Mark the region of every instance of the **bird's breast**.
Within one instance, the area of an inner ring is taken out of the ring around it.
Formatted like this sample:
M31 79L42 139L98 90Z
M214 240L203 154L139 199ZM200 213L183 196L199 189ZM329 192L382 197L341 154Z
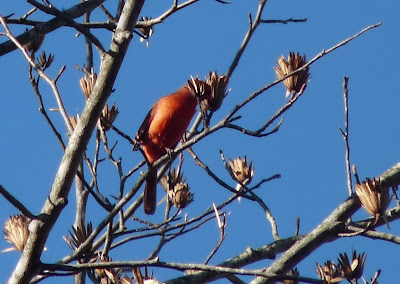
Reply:
M197 104L196 98L191 95L173 94L160 99L153 108L153 117L148 132L149 138L152 143L163 149L167 148L171 149L175 147L186 131L195 112Z

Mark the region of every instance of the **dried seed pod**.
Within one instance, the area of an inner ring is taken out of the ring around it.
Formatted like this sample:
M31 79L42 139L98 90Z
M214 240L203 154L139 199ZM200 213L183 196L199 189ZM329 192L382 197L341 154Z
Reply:
M323 265L325 266L322 266L318 263L316 263L317 267L316 272L318 276L321 280L327 281L329 284L332 283L338 283L342 280L344 279L342 275L342 273L334 263L330 261L328 261Z
M338 260L339 265L338 263L339 268L342 272L344 278L345 278L350 282L352 281L350 280L358 279L362 276L366 258L366 254L364 253L357 255L357 251L353 251L352 254L352 260L351 264L350 261L346 253L342 254L340 254L340 258Z
M211 93L211 89L209 85L206 82L199 79L197 77L195 78L191 76L190 80L187 81L187 87L192 94L199 99L204 97L207 98L209 97Z
M140 40L140 42L142 42L146 40L146 45L148 48L149 44L149 38L153 35L154 31L154 26L152 25L150 26L141 27L140 29L139 29L141 33ZM141 17L140 21L145 23L153 18L145 16L143 17Z
M184 208L189 204L194 201L193 197L194 197L193 193L190 192L190 188L187 183L179 182L174 187L172 191L171 189L168 193L174 205L178 208Z
M248 166L247 162L247 158L245 155L244 158L239 157L234 160L229 159L230 169L231 175L234 179L234 180L238 182L238 183L235 190L240 191L244 188L243 187L251 183L253 177L255 173L255 169L252 165L252 161ZM240 197L238 199L240 202Z
M22 215L14 215L16 216L11 216L8 220L7 219L3 228L4 235L4 239L13 245L13 247L5 249L1 252L7 252L15 250L18 250L22 252L29 236L29 232L28 227L30 219Z
M95 73L93 68L92 68L90 74L89 72L85 73L84 77L82 77L79 81L82 91L86 99L87 100L90 96L92 92L94 86L97 80L97 74Z
M306 56L302 56L298 53L290 52L287 61L285 59L283 55L278 59L277 63L277 67L274 67L275 72L278 79L282 79L282 78L305 65L307 63ZM305 89L310 78L309 67L306 68L284 80L283 83L287 89L286 96L287 97L292 93L292 98L301 91Z
M133 280L129 277L126 275L122 278L121 277L119 284L134 284Z
M217 72L215 70L214 72L210 72L207 78L206 79L206 83L210 86L211 90L211 94L209 98L208 98L201 102L201 107L203 111L209 110L214 111L218 110L222 104L223 100L227 95L229 91L228 92L227 87L229 80L227 76L223 75L219 76Z
M137 284L157 284L162 283L154 279L153 274L152 272L151 275L148 275L147 267L145 267L145 275L143 276L140 268L138 267L137 267L133 269L133 274Z
M363 207L370 215L374 216L375 220L373 224L374 226L378 220L380 216L384 216L387 209L390 203L391 199L388 187L383 186L380 178L375 178L372 180L368 178L364 182L355 184L355 191L360 200ZM388 225L386 218L384 218L385 223Z
M100 121L100 124L104 131L108 131L110 128L112 124L113 124L119 113L118 108L117 109L115 102L110 109L109 107L108 109L108 104L106 103L103 109L102 113L102 117Z
M38 66L42 68L42 70L44 70L50 67L54 60L54 55L50 54L48 55L50 56L46 56L46 53L43 51L39 57L37 57Z
M72 226L72 231L73 232L69 231L70 236L69 237L63 236L64 241L67 243L70 248L74 251L80 247L82 243L84 243L91 234L93 230L92 229L92 224L93 223L89 222L86 228L77 227ZM83 253L84 257L91 257L91 255L86 255L90 252L91 252L92 245L91 243Z
M98 268L94 269L95 273L100 279L100 283L103 284L108 284L121 283L120 280L121 282L122 269L104 268ZM100 255L95 258L101 263L105 263L112 262L111 258L105 255Z

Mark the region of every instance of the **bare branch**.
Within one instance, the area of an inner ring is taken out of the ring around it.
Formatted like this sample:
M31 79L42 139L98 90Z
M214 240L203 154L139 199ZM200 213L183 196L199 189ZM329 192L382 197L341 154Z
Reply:
M357 196L353 196L349 198L336 209L316 228L295 244L289 249L266 270L267 273L275 273L277 274L286 273L293 268L302 260L324 243L328 241L332 241L339 238L338 233L342 232L346 222L360 207L360 203ZM400 163L399 163L380 176L382 180L389 183L399 176L400 170ZM270 283L274 283L275 281L261 277L257 277L251 284ZM395 186L394 182L392 185Z
M265 6L267 2L267 0L260 0L256 16L254 22L253 21L250 13L250 26L244 38L242 43L235 56L226 74L227 77L230 78L235 70L248 44L251 39L253 34L257 28L260 23L262 13Z
M197 155L193 150L192 148L188 148L188 151L196 162L196 164L205 170L209 176L213 178L218 184L227 189L239 197L239 196L244 198L255 201L254 200L253 198L240 191L236 191L236 189L230 186L220 179L217 175L213 173L207 165L203 163Z
M67 14L60 11L52 5L51 6L47 6L37 2L38 1L32 0L28 0L26 1L42 11L55 16L56 18L60 18L64 20L71 26L75 28L76 30L85 35L86 39L88 40L95 45L98 49L101 56L106 52L103 46L99 40L87 29L81 25L77 23L71 18L66 15Z
M110 51L113 55L106 55L102 60L102 68L99 74L98 80L88 101L77 125L72 134L54 181L51 191L41 212L41 216L48 216L39 220L33 220L31 224L32 232L29 236L27 243L19 261L14 271L9 280L9 284L24 283L29 283L36 273L38 265L40 265L40 257L50 231L54 225L66 204L66 198L69 194L72 183L78 167L83 157L84 152L87 145L100 116L102 110L111 92L123 58L128 48L131 39L131 35L140 12L145 0L138 0L134 1L130 0L124 7L121 18L122 20L118 24L118 32L115 33L111 44ZM91 234L82 250L88 247L95 237L119 211L121 206L128 201L135 191L133 191L129 197L113 209L105 221ZM92 1L86 1L76 6L86 7L98 2ZM4 54L4 50L0 47L0 54ZM91 9L81 9L87 12ZM2 23L6 26L4 18ZM71 18L75 18L69 14L67 14ZM58 20L56 21L62 24L62 21ZM78 250L77 254L83 252ZM141 179L139 186L143 181Z
M223 221L221 221L219 212L214 203L213 204L216 218L218 222L218 227L220 231L220 238L216 245L210 254L205 261L204 264L208 264L211 259L215 254L221 246L224 240L225 240L226 232L225 234L226 220L226 216L224 212L223 217Z
M255 98L257 97L267 90L283 81L288 78L294 75L307 68L312 64L321 58L341 47L358 37L364 33L381 25L381 22L367 27L362 30L356 34L344 40L336 45L332 47L327 50L324 50L317 55L300 68L288 74L280 79L273 82L269 84L257 91L252 94L245 100L240 104L236 105L234 109L226 116L225 121L229 121L229 119L235 115L238 111Z
M200 0L189 0L181 4L178 4L178 1L175 0L173 4L168 11L167 11L158 17L157 18L139 22L136 26L137 28L144 27L148 27L161 23L176 12L182 9L199 1Z
M349 134L348 113L348 82L349 78L348 77L344 77L343 85L344 95L345 120L345 130L344 132L341 128L340 131L343 137L345 144L345 158L346 164L347 178L347 182L349 194L350 197L353 193L352 186L351 166L350 159L350 155L349 138Z
M266 24L275 23L285 24L292 23L297 23L302 22L300 23L307 22L307 18L300 19L296 19L290 18L289 19L283 20L272 20L274 19L265 20L261 19L260 22L261 23L268 23Z
M31 219L34 219L35 217L23 204L10 193L1 185L0 186L0 194L17 209L25 216Z
M32 29L16 37L17 41L24 45L40 35L44 35L53 31L67 24L66 20L58 17L43 23L37 25ZM74 6L62 12L66 18L74 19L82 16L86 13L91 11L106 0L88 0ZM0 57L16 49L17 48L11 40L4 43L0 44Z
M108 22L92 22L88 23L80 23L81 26L87 29L102 29L110 31L114 31L116 27L116 23ZM47 22L35 20L31 20L20 18L5 18L7 24L23 25L35 27L37 25L46 23ZM72 27L69 23L65 23L64 26L71 27Z
M258 275L269 276L276 280L287 279L295 279L282 275L268 275L261 270L256 270L238 269L235 267L240 267L265 259L272 259L276 257L276 255L288 249L297 240L301 239L301 237L291 237L293 238L284 239L277 241L271 244L254 250L249 248L243 253L217 266L194 264L184 264L178 263L162 262L157 259L145 261L112 262L108 263L95 263L74 265L52 264L43 264L43 269L49 270L68 271L79 271L97 268L117 267L124 268L128 268L144 266L153 267L162 267L180 270L185 270L189 269L206 271L167 281L164 283L181 283L179 279L184 279L190 277L194 283L204 283L203 281L209 281L224 277L224 273L231 273L243 275ZM309 279L307 283L321 283L321 280ZM298 278L303 280L303 278Z
M28 53L24 46L23 47L19 41L14 36L8 27L3 17L0 16L0 21L6 31L6 35L21 51L29 63L35 70L51 87L56 98L58 104L59 110L63 118L69 132L72 133L74 129L73 128L66 111L63 103L57 86L56 81L59 77L59 76L55 80L50 79L41 69L35 62ZM61 75L63 69L61 69L59 75Z
M275 240L279 240L280 238L278 233L278 229L276 221L271 212L269 208L262 199L255 194L251 191L248 191L252 197L254 197L256 202L261 206L264 211L266 215L266 217L270 223L272 231L272 234Z
M32 67L33 66L29 65L29 79L36 95L39 101L39 110L42 114L49 125L52 131L55 135L60 144L61 148L65 151L65 144L61 135L57 130L55 126L48 115L46 111L46 109L43 102L42 96L39 89L39 81L40 75L36 80L33 74L32 73Z

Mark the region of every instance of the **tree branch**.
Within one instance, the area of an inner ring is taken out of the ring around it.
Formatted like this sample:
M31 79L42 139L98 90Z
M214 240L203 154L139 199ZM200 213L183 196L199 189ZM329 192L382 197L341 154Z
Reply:
M351 196L353 192L352 187L351 165L350 160L350 156L349 137L349 133L348 112L348 82L349 78L348 77L344 77L343 86L344 101L345 117L345 130L340 129L340 131L343 137L345 144L345 159L346 163L347 181L349 196Z
M302 260L323 244L326 242L335 240L340 237L338 234L344 230L346 221L360 208L360 203L357 196L354 195L349 198L336 209L316 228L295 244L289 249L277 260L268 268L266 270L267 273L276 274L286 274L289 270L293 268ZM400 173L400 163L399 163L381 175L382 181L390 183L394 177L398 177ZM258 277L250 283L254 284L275 283L275 280L262 277ZM400 184L400 180L398 184L391 184L394 186Z
M23 204L10 193L1 185L0 186L0 194L17 209L25 216L31 219L35 218L35 217Z
M69 192L78 167L83 156L86 147L99 119L102 110L108 98L112 91L113 85L132 37L132 33L139 14L144 3L144 0L131 0L126 2L116 33L114 34L110 50L104 58L102 63L102 67L96 84L74 131L71 136L55 178L51 191L38 220L33 220L30 226L31 231L20 259L14 271L9 280L8 284L25 283L29 283L31 279L35 276L40 268L40 259L45 243L50 232L66 204ZM94 4L100 4L104 1L86 1L66 11L68 17L73 18L83 11L83 14L91 10ZM56 29L58 25L64 23L63 20L57 19L48 22L47 31ZM0 54L5 54L4 43L0 49ZM82 7L82 10L76 11L77 7Z
M56 17L51 20L37 25L32 29L23 33L16 37L17 41L24 45L33 40L33 39L51 32L67 24L66 20L59 17ZM67 18L74 19L80 17L96 8L106 0L88 0L74 6L69 9L64 11L63 13ZM16 49L16 47L12 41L7 41L7 42L0 44L0 57Z

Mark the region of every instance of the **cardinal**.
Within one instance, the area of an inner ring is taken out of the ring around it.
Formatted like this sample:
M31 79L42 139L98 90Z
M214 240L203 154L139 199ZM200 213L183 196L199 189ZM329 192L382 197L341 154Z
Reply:
M171 94L161 98L156 102L148 113L137 133L135 138L135 142L142 146L143 152L147 161L150 165L166 154L174 149L185 133L196 111L196 107L200 101L210 97L211 90L209 85L203 81L191 78L187 84ZM156 205L157 171L152 169L147 175L144 194L144 212L150 215L155 213Z

